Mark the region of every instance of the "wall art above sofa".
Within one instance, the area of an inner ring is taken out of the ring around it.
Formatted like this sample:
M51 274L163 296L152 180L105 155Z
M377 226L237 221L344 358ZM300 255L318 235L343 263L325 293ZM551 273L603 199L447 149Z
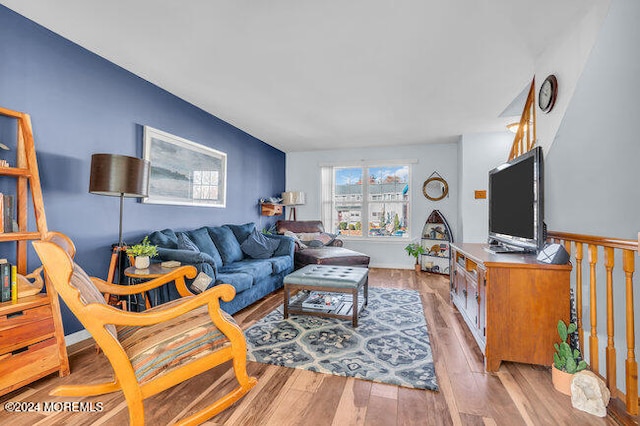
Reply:
M149 196L142 202L156 204L169 204L214 207L226 207L226 185L227 155L223 152L153 128L148 126L144 126L144 142L143 147L144 159L151 161L151 167L149 181Z

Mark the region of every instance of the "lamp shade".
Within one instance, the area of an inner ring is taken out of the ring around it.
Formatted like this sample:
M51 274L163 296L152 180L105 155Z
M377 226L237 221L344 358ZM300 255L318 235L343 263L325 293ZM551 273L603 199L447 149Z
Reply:
M94 194L112 196L135 197L144 197L148 196L149 175L150 165L149 161L134 157L114 154L93 154L91 160L91 166L89 192Z
M294 191L281 192L282 204L286 206L301 205L305 205L305 196L304 192Z

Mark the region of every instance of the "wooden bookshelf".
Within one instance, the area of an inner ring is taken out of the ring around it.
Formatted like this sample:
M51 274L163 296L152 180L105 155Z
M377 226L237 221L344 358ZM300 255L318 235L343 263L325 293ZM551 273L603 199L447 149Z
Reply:
M0 303L0 396L56 371L62 376L69 374L69 366L65 343L58 296L53 287L47 287L47 292L25 297L18 296L17 303L7 302ZM0 177L16 178L16 191L14 197L16 213L15 218L18 230L14 232L0 233L0 242L15 242L16 247L15 264L20 275L27 275L27 250L29 241L41 239L48 231L39 176L30 115L0 107L0 116L14 118L17 123L17 135L15 167L0 167ZM35 230L30 230L27 222L29 214L29 198L35 218Z

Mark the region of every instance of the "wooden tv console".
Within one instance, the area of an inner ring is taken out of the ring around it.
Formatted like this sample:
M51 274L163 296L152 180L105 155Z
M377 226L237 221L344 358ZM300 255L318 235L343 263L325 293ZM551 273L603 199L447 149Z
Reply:
M553 343L558 341L557 326L559 318L568 323L570 316L570 282L571 264L555 265L538 263L534 254L492 254L485 250L486 244L454 243L451 247L451 272L450 296L453 303L458 309L485 357L485 370L492 372L498 371L502 361L510 361L551 366L553 358Z

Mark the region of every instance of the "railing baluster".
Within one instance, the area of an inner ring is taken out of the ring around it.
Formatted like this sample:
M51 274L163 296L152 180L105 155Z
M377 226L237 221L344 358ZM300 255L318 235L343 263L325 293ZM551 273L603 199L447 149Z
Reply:
M597 325L597 308L596 275L597 251L597 246L592 244L588 244L588 259L590 267L590 322L591 330L589 340L589 363L591 368L595 373L599 373L599 359L598 348Z
M606 278L606 288L607 298L606 302L607 308L607 337L606 360L606 377L609 389L616 389L616 352L614 340L614 313L613 290L613 278L614 256L614 249L611 247L604 247L605 258Z
M584 350L583 307L582 293L583 287L583 273L584 245L587 244L590 279L589 287L590 331L589 342L590 368L599 375L599 344L597 332L597 277L596 273L599 247L604 249L604 264L606 275L606 315L607 343L605 352L606 356L606 374L604 378L611 391L612 397L625 398L626 411L635 417L640 412L638 390L638 367L635 355L635 317L634 310L633 277L635 270L635 256L640 253L640 232L638 241L623 239L549 231L548 240L562 242L570 255L572 244L575 244L575 270L576 308L579 340L580 347ZM626 330L627 352L625 367L625 393L617 387L617 353L615 345L615 319L613 271L615 264L616 249L621 250L623 257L622 268L625 276L626 306Z
M626 403L627 411L632 415L638 415L638 366L635 357L635 327L633 285L633 276L635 269L635 252L631 250L623 250L623 268L625 273L626 289L626 323L627 345L626 374Z
M582 271L583 249L583 244L576 242L576 301L577 323L577 327L579 338L580 348L584 353L584 332L582 324Z

